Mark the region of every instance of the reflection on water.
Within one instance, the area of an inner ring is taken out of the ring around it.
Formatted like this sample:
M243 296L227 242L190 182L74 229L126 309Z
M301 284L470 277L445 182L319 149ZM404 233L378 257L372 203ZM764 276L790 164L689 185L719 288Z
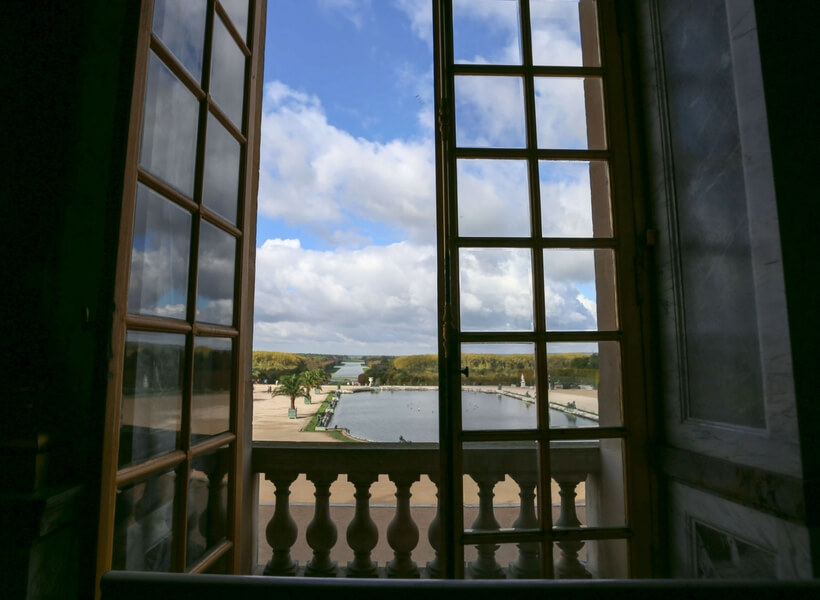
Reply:
M356 379L363 371L364 363L358 362L343 362L340 368L332 374L332 380Z
M382 391L376 394L366 392L342 395L328 427L347 428L353 436L371 441L397 442L401 439L414 442L438 442L438 391ZM466 391L462 391L464 429L533 429L536 423L536 405L503 395ZM573 427L596 426L595 422L577 416L573 422L568 422L565 414L559 411L549 410L552 427Z

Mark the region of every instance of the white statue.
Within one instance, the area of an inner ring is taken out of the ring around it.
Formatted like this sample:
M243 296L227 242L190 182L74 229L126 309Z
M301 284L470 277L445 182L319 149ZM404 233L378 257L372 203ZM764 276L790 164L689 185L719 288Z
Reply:
M524 375L522 372L521 376L520 387L522 388L526 387L526 384Z

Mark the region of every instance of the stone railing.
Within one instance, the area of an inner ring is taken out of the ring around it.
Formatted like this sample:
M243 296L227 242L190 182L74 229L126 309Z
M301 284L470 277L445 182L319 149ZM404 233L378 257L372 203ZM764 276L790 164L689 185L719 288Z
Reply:
M265 538L272 551L272 558L264 567L265 575L286 575L411 578L438 576L439 525L438 508L426 534L435 555L421 570L412 558L419 541L419 530L411 514L411 486L424 474L437 486L439 479L439 457L437 444L343 444L255 442L253 449L253 469L274 484L275 508L265 530ZM464 471L478 486L477 515L470 528L475 531L494 531L500 529L493 502L495 485L509 476L519 487L518 515L511 527L525 529L538 528L535 501L537 478L537 459L534 443L475 443L464 450ZM576 527L580 525L576 511L575 499L577 485L600 470L600 454L596 442L554 443L550 453L551 474L560 491L560 512L554 527ZM540 578L539 544L535 543L517 544L518 558L505 568L496 559L496 544L477 544L477 558L466 565L467 576L474 578ZM331 519L330 485L344 474L355 489L355 506L352 518L347 525L345 539L354 556L346 568L337 566L330 554L338 540L337 524ZM289 500L291 486L301 473L314 485L314 515L302 533L313 555L302 570L290 554L301 532L290 511ZM395 486L395 511L386 531L380 532L371 515L370 488L380 475L386 475ZM557 543L558 555L555 564L555 577L578 578L591 576L577 557L584 542L564 541ZM371 556L381 534L386 536L394 557L380 569Z

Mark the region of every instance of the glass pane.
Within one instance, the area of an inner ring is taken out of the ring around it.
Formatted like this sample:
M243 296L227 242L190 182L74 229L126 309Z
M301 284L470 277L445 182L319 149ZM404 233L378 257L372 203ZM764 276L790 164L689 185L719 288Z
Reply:
M455 100L457 145L461 147L490 147L523 148L526 144L524 112L523 83L519 77L500 77L456 76L455 81Z
M193 196L195 159L199 105L198 101L161 61L152 51L149 57L139 165L190 198Z
M546 292L546 323L548 331L578 331L613 330L617 329L617 312L615 290L614 252L609 249L589 249L581 250L559 249L544 250L544 268Z
M143 185L138 183L135 210L128 298L128 311L132 313L145 314L184 319L186 315L191 226L191 214Z
M498 544L481 546L469 545L465 547L464 554L466 565L465 576L469 579L543 579L540 561L540 544L536 543L517 544L511 543Z
M171 571L173 539L173 524L176 472L169 470L151 476L145 480L118 488L116 497L112 566L113 570L156 571Z
M537 529L540 525L537 510L536 492L539 474L538 443L534 442L470 442L463 445L464 486L464 530L481 531L495 531L503 529Z
M245 65L245 57L219 17L214 19L210 91L212 97L227 116L238 128L242 129Z
M212 452L195 457L192 461L192 467L189 478L188 503L187 543L186 566L190 567L210 550L226 538L226 528L228 508L228 494L230 455L230 446L224 446Z
M465 331L533 331L533 296L531 254L529 249L516 249L475 248L459 250L460 302L461 329Z
M547 352L550 414L550 426L556 428L597 427L602 426L622 426L620 349L618 342L547 343Z
M545 237L612 237L612 232L608 170L608 164L603 161L577 162L560 161L539 161L539 174L542 215L542 232Z
M558 542L553 545L554 577L560 579L623 579L629 577L629 561L628 542L624 539L615 539L611 540L590 540L571 542Z
M550 448L550 467L554 491L558 492L560 510L552 525L557 529L575 529L583 527L625 527L625 493L624 482L623 439L605 439L598 441L552 441Z
M240 160L240 144L219 122L213 115L209 115L206 139L205 168L203 190L203 204L208 208L218 213L235 226L237 222Z
M600 66L598 41L595 0L530 0L533 53L533 64L539 66Z
M606 149L606 139L604 127L602 85L600 78L554 78L536 77L534 82L538 148L553 149Z
M227 431L230 426L230 408L233 355L232 351L233 345L232 339L196 337L194 344L194 372L191 417L191 427L192 443L197 443L200 439Z
M174 55L194 78L197 82L201 82L207 3L202 0L157 0L154 4L152 31Z
M457 161L458 203L458 213L459 235L464 236L525 237L530 235L529 198L527 167L526 161L516 160L485 160L462 159Z
M203 221L200 230L197 294L196 320L229 326L233 324L233 305L236 249L236 238L212 225Z
M179 449L180 435L185 336L181 334L155 333L129 331L126 336L123 373L122 404L119 455L118 463L120 467Z
M453 33L454 55L456 63L470 63L520 65L522 61L521 54L519 8L517 0L456 0L453 4Z
M248 25L248 0L220 0L220 3L224 8L233 24L239 33L243 40L247 41Z
M533 344L463 344L461 350L461 366L470 368L468 376L462 378L462 429L469 430L535 429L538 425L537 408L535 402L535 361Z

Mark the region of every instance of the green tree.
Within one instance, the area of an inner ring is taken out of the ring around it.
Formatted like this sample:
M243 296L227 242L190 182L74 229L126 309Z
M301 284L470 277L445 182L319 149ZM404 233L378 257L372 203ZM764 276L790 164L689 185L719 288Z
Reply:
M305 397L309 399L311 390L325 382L327 378L326 373L321 369L313 369L308 371L307 371L300 374L302 384L304 388Z
M295 401L296 397L302 394L304 385L303 384L303 377L299 374L292 374L281 377L279 385L272 391L272 397L282 396L286 396L290 397L291 405L291 410L295 410Z

